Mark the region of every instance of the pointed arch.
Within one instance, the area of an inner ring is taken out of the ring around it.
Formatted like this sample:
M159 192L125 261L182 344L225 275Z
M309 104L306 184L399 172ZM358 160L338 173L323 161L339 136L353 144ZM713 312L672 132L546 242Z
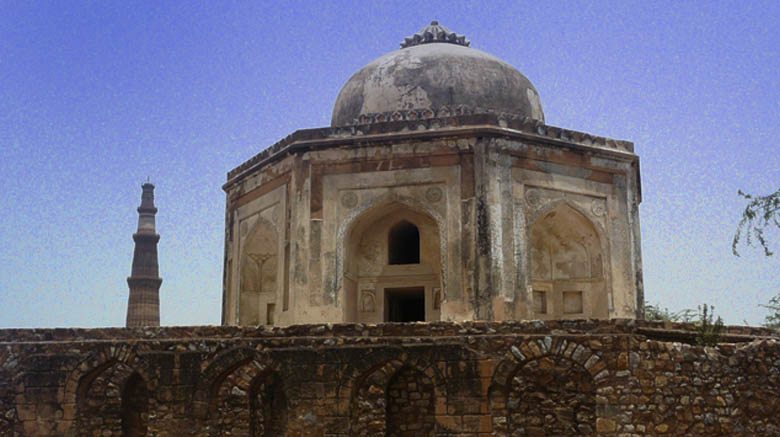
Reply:
M275 224L258 215L252 228L240 249L238 315L238 325L262 325L273 324L276 310L276 298L279 281L277 277L279 268L279 237Z
M88 420L94 414L100 415L110 413L117 433L121 433L121 402L128 379L135 374L137 387L126 394L140 397L131 405L142 406L145 398L149 408L153 408L155 400L152 395L156 390L159 382L154 372L151 371L148 361L138 354L134 346L127 344L120 345L103 345L75 366L67 376L60 400L63 410L63 421L70 423L72 428L79 429L79 421ZM101 412L88 410L90 405L99 405L90 401L90 393L94 395L102 391L109 391L114 403L104 406L111 411ZM98 385L92 387L97 379Z
M276 368L269 364L251 348L240 347L228 350L219 354L204 372L203 382L195 392L199 405L197 409L198 416L206 419L209 435L219 436L231 433L255 437L284 435L287 424L287 401L282 381Z
M141 437L147 435L148 419L147 413L152 406L150 404L153 400L150 390L150 380L146 376L143 367L134 365L137 361L122 352L100 357L106 360L90 368L89 361L81 363L77 372L73 372L69 380L77 379L76 387L73 393L75 406L75 428L86 434L91 430L103 432L112 431L114 435L121 435L127 437ZM69 393L67 387L70 383L66 382L66 393Z
M498 435L577 435L588 436L595 435L596 400L596 388L608 380L609 371L605 362L587 346L563 337L545 337L540 339L524 341L513 345L495 369L488 391L488 403L493 419L494 431Z
M603 231L597 223L570 201L562 199L546 205L530 217L527 229L528 241L527 251L530 281L532 286L531 309L533 318L581 318L585 317L608 318L610 309L608 284L609 280L608 248Z
M348 237L354 230L357 223L361 222L360 218L378 211L395 206L400 206L421 214L429 216L436 224L439 236L439 256L441 267L440 279L443 297L447 295L447 283L449 259L447 248L448 237L447 232L447 224L443 216L435 209L420 200L391 192L376 198L357 207L351 211L338 227L335 263L336 281L334 289L339 290L343 284L345 269L345 255Z
M440 428L436 422L436 415L444 415L446 411L436 411L438 399L446 399L446 394L441 391L444 387L439 379L433 366L419 366L423 363L419 356L416 360L408 360L406 354L401 354L401 359L390 360L373 365L355 378L351 387L350 416L350 436L381 435L409 435L430 436Z
M341 296L346 321L357 321L373 323L391 320L438 320L440 310L439 301L446 296L446 282L448 255L446 249L446 226L440 214L416 200L390 193L356 209L339 227L338 236L336 279ZM395 236L414 245L410 259L402 260L393 259L391 247L393 232L408 231L408 235ZM400 223L407 223L403 229L393 229Z

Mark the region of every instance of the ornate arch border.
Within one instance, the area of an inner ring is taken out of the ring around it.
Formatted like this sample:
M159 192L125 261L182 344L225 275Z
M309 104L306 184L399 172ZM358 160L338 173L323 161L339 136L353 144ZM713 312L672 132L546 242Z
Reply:
M427 215L436 222L439 234L442 298L447 298L447 281L449 258L447 247L447 222L438 211L417 199L391 192L361 204L350 212L339 226L337 233L336 252L336 276L333 290L337 295L343 281L345 254L345 238L353 228L357 219L367 212L374 209L397 203L419 213ZM338 302L338 296L334 296L334 300Z
M516 226L515 231L517 235L521 235L517 232L521 230L524 237L523 247L524 253L518 253L519 244L515 244L516 251L515 255L516 259L524 261L524 269L527 273L528 286L532 283L531 274L531 266L530 251L527 246L530 241L530 236L531 230L538 220L543 217L548 213L560 207L569 207L577 213L581 215L594 227L604 259L602 260L603 266L603 277L609 300L609 305L614 305L614 294L612 276L612 259L606 227L597 221L592 213L587 212L570 200L565 198L550 201L533 210L525 209L529 211L528 215L523 217L524 221L520 225L517 216L515 220ZM531 296L527 295L525 301L530 302ZM520 276L516 281L521 281ZM517 269L519 274L521 269ZM607 311L614 311L614 309Z
M589 348L570 338L546 336L542 338L523 340L511 346L497 366L493 374L488 390L488 406L497 435L506 435L508 421L505 410L501 412L497 405L503 405L507 397L513 375L526 364L535 360L549 356L566 358L576 363L591 376L597 388L608 380L610 375L607 362Z

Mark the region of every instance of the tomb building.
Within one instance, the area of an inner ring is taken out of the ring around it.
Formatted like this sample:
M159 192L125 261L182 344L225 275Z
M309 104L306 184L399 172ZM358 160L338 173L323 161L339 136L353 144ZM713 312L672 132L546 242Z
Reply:
M229 172L224 188L227 195L222 323L229 325L287 325L307 323L565 319L640 318L643 299L638 206L641 200L639 162L632 143L546 125L539 94L530 81L512 65L473 47L468 39L434 22L401 43L401 48L376 59L355 73L344 85L334 104L331 127L298 130Z

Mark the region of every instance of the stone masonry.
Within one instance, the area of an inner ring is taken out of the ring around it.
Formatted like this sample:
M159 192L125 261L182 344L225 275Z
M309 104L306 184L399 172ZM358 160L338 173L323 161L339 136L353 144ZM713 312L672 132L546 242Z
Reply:
M0 436L463 436L721 436L780 436L780 335L776 330L730 327L717 347L694 346L696 335L691 326L624 320L599 321L571 320L561 321L303 325L280 328L203 327L108 329L0 329Z

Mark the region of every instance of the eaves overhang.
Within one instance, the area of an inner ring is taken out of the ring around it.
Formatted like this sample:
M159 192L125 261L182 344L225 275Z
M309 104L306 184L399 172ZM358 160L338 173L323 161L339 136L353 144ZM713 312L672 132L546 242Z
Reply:
M639 158L634 152L633 142L607 138L547 125L536 120L526 118L505 120L493 114L480 114L409 121L396 121L339 127L318 128L298 130L227 173L227 182L221 187L226 191L249 175L259 169L293 154L346 146L360 147L371 144L408 140L422 140L449 137L489 136L524 140L593 153L619 160L634 163L638 167Z

